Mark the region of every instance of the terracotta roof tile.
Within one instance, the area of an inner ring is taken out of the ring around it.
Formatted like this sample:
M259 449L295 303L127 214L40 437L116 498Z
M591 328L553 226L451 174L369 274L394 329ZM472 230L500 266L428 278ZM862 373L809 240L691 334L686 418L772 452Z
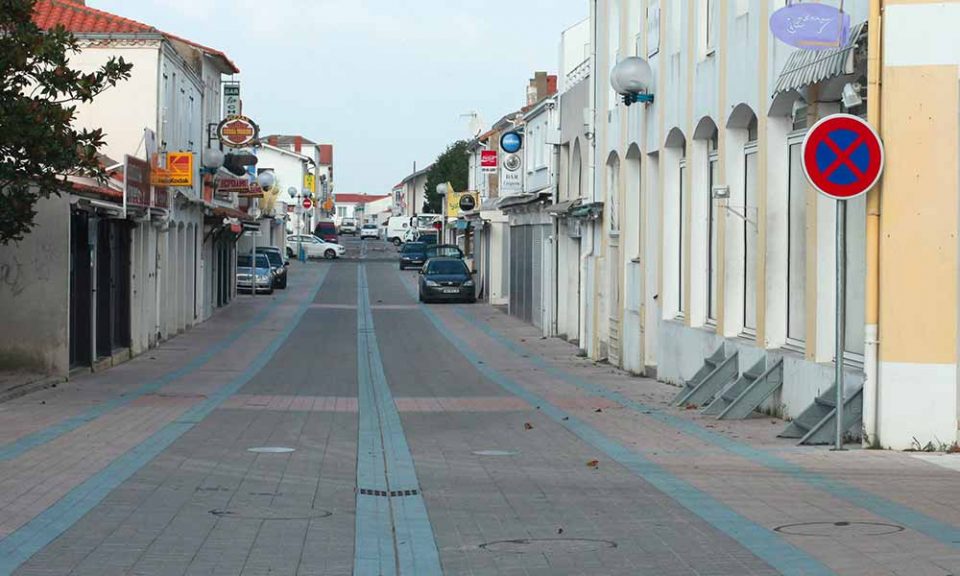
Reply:
M226 65L235 73L239 72L237 66L222 52L172 34L166 33L152 26L103 11L69 0L39 0L35 7L34 21L41 29L50 29L61 24L67 31L79 34L161 34L167 38L188 44L203 52L223 59Z
M68 31L76 33L108 34L113 33L161 33L158 29L148 25L76 3L63 0L41 0L36 4L34 21L41 29L49 29L62 24Z

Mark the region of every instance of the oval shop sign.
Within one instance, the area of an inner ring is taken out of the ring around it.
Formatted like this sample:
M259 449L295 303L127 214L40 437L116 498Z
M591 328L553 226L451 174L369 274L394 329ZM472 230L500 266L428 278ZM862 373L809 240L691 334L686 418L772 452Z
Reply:
M847 43L850 27L850 15L835 7L819 3L794 3L778 10L770 16L770 28L773 35L786 44L808 50L821 50L842 47Z

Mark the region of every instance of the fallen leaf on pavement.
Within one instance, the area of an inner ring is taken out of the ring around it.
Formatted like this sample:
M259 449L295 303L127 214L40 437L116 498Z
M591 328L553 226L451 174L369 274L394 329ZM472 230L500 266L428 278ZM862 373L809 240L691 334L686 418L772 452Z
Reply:
M533 425L531 423L527 422L524 425L524 429L527 430L531 430L533 429Z
M598 408L594 411L597 413L601 413L604 411L600 408Z
M592 460L586 463L588 467L596 469L599 465L599 461L597 460Z

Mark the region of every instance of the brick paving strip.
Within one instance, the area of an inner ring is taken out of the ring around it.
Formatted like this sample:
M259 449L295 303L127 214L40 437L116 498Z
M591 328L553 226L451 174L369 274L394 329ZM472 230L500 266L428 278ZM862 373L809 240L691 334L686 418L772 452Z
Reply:
M412 456L404 434L400 418L385 375L369 301L366 268L362 264L358 270L357 340L359 419L359 432L357 450L356 530L354 574L433 576L442 574L437 546L417 477Z
M201 353L182 366L144 384L134 390L96 405L78 414L0 446L0 462L14 459L39 446L46 444L144 396L156 393L170 384L194 372L209 362L267 319L274 307L265 307L259 313L225 338L208 347ZM286 292L274 305L279 306L291 296Z
M58 537L98 504L111 492L230 398L261 371L297 327L324 284L330 268L325 265L311 281L307 297L298 307L294 316L265 349L254 358L245 371L235 376L230 382L180 414L176 420L168 423L94 473L81 483L72 487L58 500L15 531L0 540L0 576L12 574L19 566Z
M535 394L498 370L491 367L428 306L421 305L420 309L440 333L444 335L466 360L493 382L535 407L545 415L603 453L612 460L631 471L721 532L732 538L749 551L785 576L806 576L833 575L833 571L805 551L791 544L778 534L748 519L719 501L706 492L679 478L651 460L609 437L570 413L550 403L546 397ZM402 283L413 298L416 293L405 278ZM609 398L607 389L598 388L595 395Z

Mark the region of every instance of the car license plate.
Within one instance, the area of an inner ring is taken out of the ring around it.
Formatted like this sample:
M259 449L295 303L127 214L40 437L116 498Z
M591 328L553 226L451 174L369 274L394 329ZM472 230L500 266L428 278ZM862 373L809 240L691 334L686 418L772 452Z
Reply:
M445 288L441 291L445 294L457 294L461 291L457 288Z

